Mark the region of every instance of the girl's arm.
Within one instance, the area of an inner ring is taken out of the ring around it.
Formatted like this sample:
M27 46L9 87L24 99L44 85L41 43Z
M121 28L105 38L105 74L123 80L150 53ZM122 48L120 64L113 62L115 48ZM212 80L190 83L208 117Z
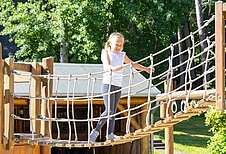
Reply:
M126 64L131 63L132 63L132 67L141 71L145 71L150 74L151 70L153 71L151 72L154 72L154 68L148 68L138 63L133 63L133 61L126 55L125 54L124 61Z
M102 50L101 59L105 69L108 70L112 70L114 72L115 71L119 71L123 69L123 67L121 66L114 66L110 65L110 59L108 58L107 51L104 51L104 54L103 52Z

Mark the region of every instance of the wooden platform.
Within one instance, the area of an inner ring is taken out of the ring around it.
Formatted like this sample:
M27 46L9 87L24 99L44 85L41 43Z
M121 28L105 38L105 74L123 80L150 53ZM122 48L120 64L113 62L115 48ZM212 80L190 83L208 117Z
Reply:
M177 113L170 117L168 117L162 120L157 121L153 126L149 125L142 129L138 129L130 134L126 134L117 139L113 140L110 140L103 142L88 143L88 141L73 141L69 142L68 140L58 140L52 139L51 142L49 138L39 138L36 136L34 136L34 139L31 139L30 135L20 134L22 135L18 134L16 135L21 137L17 139L19 140L18 141L25 144L27 143L35 145L37 144L42 145L48 145L52 147L69 147L71 148L76 147L80 148L85 147L97 147L110 146L122 144L134 141L145 137L145 136L149 136L152 132L153 133L163 130L163 129L176 124L184 120L186 120L192 117L200 114L207 111L212 105L213 107L213 101L211 101L199 100L196 105L189 107L186 108L185 111L181 111ZM210 91L209 94L211 93Z

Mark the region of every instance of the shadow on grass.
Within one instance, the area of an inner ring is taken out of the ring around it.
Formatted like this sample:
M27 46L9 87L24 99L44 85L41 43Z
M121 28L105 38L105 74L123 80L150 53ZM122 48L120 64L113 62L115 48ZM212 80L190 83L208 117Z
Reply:
M185 133L199 135L212 136L212 135L209 131L210 127L205 125L205 118L204 114L203 114L199 116L195 116L191 118L188 120L182 122L176 125L175 124L175 129L173 130L183 132Z
M200 147L204 148L207 147L207 143L210 138L213 135L208 131L210 127L207 127L205 124L205 118L203 114L199 116L195 116L174 126L174 143L177 143L183 145L189 146ZM159 135L160 138L164 140L164 131L162 131L158 133L155 134Z
M198 147L203 147L203 148L207 146L207 141L210 139L207 137L202 137L192 136L181 134L175 134L174 137L174 142L180 144L191 146Z

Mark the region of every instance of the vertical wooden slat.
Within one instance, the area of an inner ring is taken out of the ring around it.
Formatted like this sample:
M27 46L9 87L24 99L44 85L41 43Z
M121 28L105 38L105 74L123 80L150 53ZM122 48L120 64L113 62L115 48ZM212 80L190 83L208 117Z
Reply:
M174 127L172 126L165 128L165 154L173 154L174 152L174 133L173 135Z
M14 114L14 99L13 95L14 91L14 75L10 73L14 70L14 59L12 58L8 58L5 60L6 68L5 83L5 90L6 100L4 106L4 111L5 115L4 120L4 135L6 138L6 149L10 149L10 150L14 148L14 120L11 114Z
M224 26L225 26L224 20L225 20L223 9L223 2L221 1L219 1L215 3L215 42L216 44L215 49L216 61L215 59L216 71L216 97L217 95L216 102L216 108L219 110L224 110L225 108L224 96L225 88L225 49L224 51L225 45L225 30Z
M53 73L53 67L54 61L53 57L47 57L49 58L45 58L42 60L43 74L48 74L48 73L52 75ZM42 91L43 89L45 90L45 94L41 94L49 97L53 96L52 95L53 83L53 80L50 80L49 85L47 80L44 80L43 83ZM51 154L51 147L49 146L40 146L40 154ZM43 122L42 123L42 128L41 133L43 133L42 135L44 134L48 136L50 135L49 129L47 127L49 127L49 125L44 129L44 132L43 129L43 123L44 123L44 128L45 126L45 122ZM49 101L50 115L52 118L52 101ZM42 108L44 107L42 106L41 112L45 114L46 112L46 108ZM51 130L52 128L52 124L50 120L51 127L50 125ZM47 102L42 102L42 105L44 104ZM48 93L49 90L49 95Z
M42 99L41 102L41 116L46 117L47 115L47 111L46 106L47 108L46 104L47 106L46 99ZM40 133L43 137L44 136L46 135L46 130L47 126L46 123L47 125L46 121L42 120L41 122L41 126L40 130L41 128ZM42 98L46 98L46 86L44 86L43 88L42 86L41 92L41 96Z
M3 149L3 142L4 126L4 100L3 102L4 94L4 77L3 72L4 62L2 58L2 45L0 42L0 149Z
M48 73L52 75L53 73L53 67L54 59L51 57L46 57L48 58L43 58L42 63L43 70L43 74L48 74ZM49 81L45 80L43 82L43 87L46 87L45 96L50 97L52 96L53 81L51 79L48 86L48 82ZM52 118L52 101L49 101L50 114ZM45 132L47 136L48 134L49 136L49 130L47 127ZM49 90L49 95L48 93ZM43 112L42 110L41 112Z
M41 103L40 99L36 99L36 97L40 97L41 95L41 79L40 77L36 77L32 76L31 81L31 97L34 97L30 99L30 117L33 118L37 118L37 115L40 115L40 105L41 107L40 101ZM31 120L30 123L30 130L35 132L37 134L41 133L40 132L40 121L38 120ZM41 73L41 65L39 63L35 62L34 62L30 65L32 65L32 72L31 70L32 75L40 75Z
M165 128L165 154L173 154L174 152L174 136L173 132L174 130L174 126L170 126ZM165 93L167 93L173 90L174 86L173 88L173 81L171 80L167 80L169 81L166 81L164 85ZM172 107L172 103L171 98L169 98L167 99L168 103L167 101L168 108L165 109L169 109L164 111L167 111L168 115L165 115L170 117L174 115L173 114L171 107Z

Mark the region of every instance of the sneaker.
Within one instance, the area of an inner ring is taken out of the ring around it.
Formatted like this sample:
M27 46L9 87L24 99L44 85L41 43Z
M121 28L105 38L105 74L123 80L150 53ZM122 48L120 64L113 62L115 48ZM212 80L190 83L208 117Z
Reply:
M118 138L121 137L116 135L112 133L110 134L108 134L108 140L113 140Z
M90 142L93 143L94 143L99 135L99 132L94 129L94 130L91 131L90 136Z

